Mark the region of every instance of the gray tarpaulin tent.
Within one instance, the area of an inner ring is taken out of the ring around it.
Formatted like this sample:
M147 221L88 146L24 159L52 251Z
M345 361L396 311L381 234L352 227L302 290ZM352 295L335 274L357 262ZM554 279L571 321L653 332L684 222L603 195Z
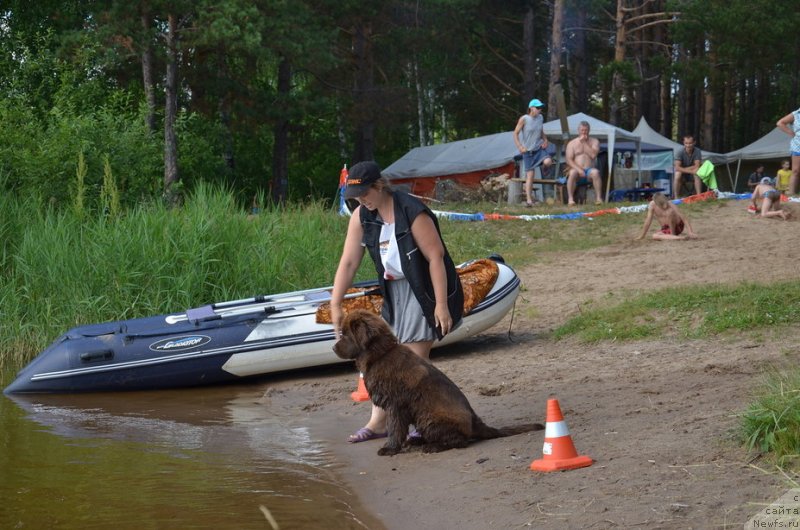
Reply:
M512 174L514 169L514 157L519 154L513 140L513 131L501 133L434 145L414 148L382 171L382 175L393 181L409 184L414 193L427 194L432 192L436 181L442 179L452 179L466 185L477 185L484 176L493 172Z
M777 164L782 159L789 159L789 146L791 138L787 134L776 127L767 134L754 142L737 150L730 152L726 154L728 165L736 161L736 169L734 185L734 191L738 182L739 176L743 161L756 160L774 160Z
M386 168L382 174L394 182L411 184L414 193L430 193L437 180L446 178L476 185L486 175L493 172L513 173L514 157L519 154L513 140L513 131L429 146L415 148ZM665 151L660 145L642 144L637 135L582 113L568 116L571 139L577 135L578 124L582 121L590 122L590 135L601 140L601 150L613 153L621 141L625 143L623 149L637 151L637 159L641 159L642 152ZM544 124L545 133L550 141L560 148L559 153L563 151L560 120L554 120ZM613 170L614 156L608 156L608 174Z

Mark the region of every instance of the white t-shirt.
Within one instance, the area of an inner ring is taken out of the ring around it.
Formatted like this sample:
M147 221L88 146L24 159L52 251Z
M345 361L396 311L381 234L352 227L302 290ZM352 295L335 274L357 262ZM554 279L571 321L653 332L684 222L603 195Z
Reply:
M401 258L396 239L395 228L395 224L384 223L382 227L379 242L380 253L382 264L384 268L384 279L389 280L395 280L404 278L401 265Z

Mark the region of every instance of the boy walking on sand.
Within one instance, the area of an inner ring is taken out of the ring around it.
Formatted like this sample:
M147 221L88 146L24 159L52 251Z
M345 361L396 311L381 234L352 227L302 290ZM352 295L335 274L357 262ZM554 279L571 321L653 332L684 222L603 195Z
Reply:
M669 201L663 193L656 193L648 206L647 214L642 231L637 239L643 239L647 233L654 217L661 225L661 229L652 235L653 240L676 240L695 239L698 237L694 232L688 220L679 210L676 205Z

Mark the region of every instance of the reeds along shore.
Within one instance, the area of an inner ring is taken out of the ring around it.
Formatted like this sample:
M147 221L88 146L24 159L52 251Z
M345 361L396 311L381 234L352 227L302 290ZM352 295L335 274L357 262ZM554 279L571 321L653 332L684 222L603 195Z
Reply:
M155 202L113 215L42 208L32 200L0 199L0 235L2 239L0 294L0 364L23 365L57 336L75 325L116 320L173 312L211 302L327 285L332 282L347 221L320 202L263 210L257 215L248 216L244 208L237 205L232 194L200 185L179 208L170 208Z

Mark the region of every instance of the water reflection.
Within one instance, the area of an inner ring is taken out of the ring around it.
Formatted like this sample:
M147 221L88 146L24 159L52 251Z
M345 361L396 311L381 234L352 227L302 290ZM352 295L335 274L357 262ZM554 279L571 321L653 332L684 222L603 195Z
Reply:
M306 428L283 411L272 408L269 397L259 385L238 385L192 390L129 393L17 396L0 400L0 431L3 443L0 458L0 498L5 499L0 514L0 528L26 527L165 528L270 528L258 506L266 506L282 528L373 528L353 497L326 469L331 459L322 446L310 436Z

